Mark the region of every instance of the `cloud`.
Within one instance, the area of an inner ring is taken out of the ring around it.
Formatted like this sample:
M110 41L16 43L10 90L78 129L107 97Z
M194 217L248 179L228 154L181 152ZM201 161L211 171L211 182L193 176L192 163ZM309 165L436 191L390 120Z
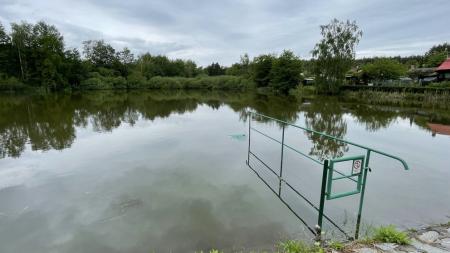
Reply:
M217 1L209 0L158 0L146 1L142 0L128 1L113 0L77 1L62 0L58 1L44 0L39 1L27 0L0 0L0 21L5 23L22 21L34 22L41 20L56 25L65 37L67 46L80 47L82 41L90 39L105 39L118 49L127 45L136 55L147 51L154 54L166 54L171 57L190 58L202 65L217 61L228 65L238 60L240 55L248 52L251 57L263 53L278 53L285 49L290 49L302 57L309 57L314 44L320 39L319 26L328 22L333 18L356 20L365 33L358 49L357 57L377 55L399 55L422 54L433 44L445 42L450 36L450 30L444 28L448 21L448 13L450 2L446 0L429 1L407 0L394 1L384 0L359 1L355 0L306 1L244 0Z

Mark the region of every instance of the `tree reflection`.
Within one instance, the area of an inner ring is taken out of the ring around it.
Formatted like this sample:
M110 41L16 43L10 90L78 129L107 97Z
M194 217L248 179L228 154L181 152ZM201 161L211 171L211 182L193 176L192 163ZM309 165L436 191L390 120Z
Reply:
M250 109L262 114L293 123L297 121L301 112L305 113L305 126L343 139L347 131L347 124L343 116L347 112L354 117L356 121L365 124L367 130L374 131L386 127L398 117L407 117L404 113L392 110L381 110L377 107L341 103L330 97L313 99L307 105L294 96L284 96L264 94L253 92L208 91L156 90L154 91L103 91L72 93L68 94L60 93L55 93L40 95L26 95L0 94L0 158L9 157L18 157L26 150L27 144L33 150L60 150L70 147L75 140L77 128L91 128L95 131L102 132L110 132L124 124L134 125L140 120L147 120L152 121L158 118L165 118L174 113L181 114L194 111L200 106L204 105L216 110L223 106L227 106L239 114L240 120L247 121L246 111ZM349 148L344 144L312 134L308 134L308 138L314 143L309 153L321 159L342 156ZM262 122L269 122L265 118L257 119Z
M352 105L351 108L352 113L356 118L358 122L365 124L365 129L371 132L374 132L378 130L383 128L387 128L399 115L397 111L387 109L387 108L383 109L379 107L369 106L371 105Z
M332 98L314 100L305 110L305 124L307 128L340 138L344 138L347 131L347 124L343 116L343 111L336 99ZM344 143L309 132L306 133L313 144L309 153L309 154L316 157L321 160L343 156L346 151L348 151L348 145Z

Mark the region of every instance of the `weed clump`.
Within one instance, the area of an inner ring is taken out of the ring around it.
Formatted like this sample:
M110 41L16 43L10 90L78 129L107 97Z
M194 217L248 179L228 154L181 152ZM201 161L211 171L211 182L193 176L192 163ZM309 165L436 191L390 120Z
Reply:
M279 252L280 253L324 253L325 251L321 246L315 245L310 246L303 242L294 240L288 240L278 244Z
M410 243L410 239L406 233L398 230L392 225L388 225L390 226L382 226L378 228L375 229L373 237L373 240L378 242L395 243L403 245L409 244Z

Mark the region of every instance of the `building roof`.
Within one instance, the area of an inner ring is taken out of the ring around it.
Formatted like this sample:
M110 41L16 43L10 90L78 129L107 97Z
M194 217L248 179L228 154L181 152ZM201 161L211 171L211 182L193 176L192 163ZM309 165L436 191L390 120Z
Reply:
M436 70L437 71L450 70L450 58L449 58L441 64Z

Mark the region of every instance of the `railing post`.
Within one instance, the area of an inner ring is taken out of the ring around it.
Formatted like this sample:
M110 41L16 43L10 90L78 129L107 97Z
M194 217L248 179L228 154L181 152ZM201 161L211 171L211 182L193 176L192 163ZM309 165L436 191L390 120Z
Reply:
M282 124L282 132L281 149L281 159L280 164L279 181L279 194L278 192L279 198L281 195L281 186L282 180L283 164L284 148L284 144L285 128L285 124Z
M364 199L365 190L367 178L367 174L369 170L369 166L370 154L371 150L368 149L367 151L363 173L362 187L360 195L359 206L357 218L357 220L355 232L355 239L358 239L359 235L359 234L361 219L362 212Z
M250 154L250 150L251 138L250 140L251 134L251 125L252 115L250 111L247 113L249 114L248 117L249 124L247 125L249 126L248 129L248 153L247 164L250 164L250 158L249 160Z
M321 236L323 219L324 208L326 192L326 186L328 170L328 160L325 160L323 166L322 183L321 188L320 203L319 210L318 221L316 229L316 240L321 240Z

